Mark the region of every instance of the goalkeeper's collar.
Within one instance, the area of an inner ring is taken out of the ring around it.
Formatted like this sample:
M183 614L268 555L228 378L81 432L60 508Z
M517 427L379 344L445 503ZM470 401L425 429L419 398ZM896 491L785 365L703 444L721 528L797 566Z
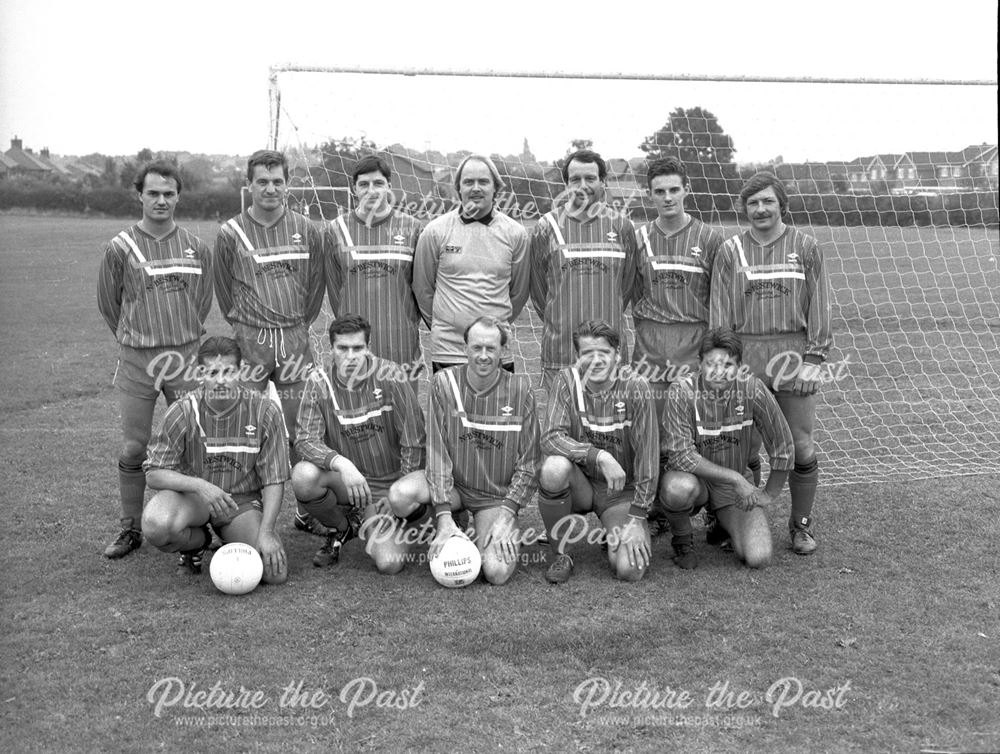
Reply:
M470 218L465 216L459 211L458 215L463 224L471 224L477 222L481 223L487 226L493 221L493 211L491 210L486 215L476 218Z

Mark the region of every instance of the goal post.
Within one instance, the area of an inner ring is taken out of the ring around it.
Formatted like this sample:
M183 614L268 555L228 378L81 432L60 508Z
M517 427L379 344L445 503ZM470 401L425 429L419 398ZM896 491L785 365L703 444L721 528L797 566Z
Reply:
M395 206L426 221L455 207L454 169L469 152L490 155L507 186L498 199L498 208L530 228L564 191L560 163L573 146L589 144L607 160L606 200L639 225L656 217L644 184L648 158L675 154L686 165L692 182L687 211L729 236L745 227L737 205L740 185L757 170L774 172L789 190L789 223L818 238L831 282L835 340L818 400L816 437L823 459L824 485L1000 471L1000 327L996 81L681 76L301 67L286 65L271 70L269 143L288 154L295 187L311 217L321 223L350 208L350 170L361 156L379 153L391 166ZM517 368L538 376L541 323L530 302L515 325L512 339ZM905 137L902 124L924 124Z

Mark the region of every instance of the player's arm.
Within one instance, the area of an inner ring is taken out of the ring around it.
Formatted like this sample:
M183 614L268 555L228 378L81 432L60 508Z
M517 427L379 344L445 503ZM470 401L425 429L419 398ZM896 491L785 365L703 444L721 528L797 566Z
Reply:
M753 410L754 424L761 437L769 458L770 472L764 491L771 500L775 499L780 493L794 464L794 446L792 434L785 418L773 394L757 379L753 395L754 405Z
M222 315L231 324L230 314L234 305L232 267L236 240L223 224L216 237L213 265L214 269L213 276L216 297Z
M305 324L309 325L315 320L321 311L325 289L328 248L325 235L313 222L307 220L307 231L306 235L309 249L309 261L305 316Z
M636 377L635 393L632 397L633 406L631 431L635 440L633 444L635 451L633 474L635 493L632 505L629 512L633 517L646 518L656 495L656 485L659 474L659 449L656 442L651 442L649 438L658 438L659 433L654 403L648 382L640 377Z
M575 439L572 433L572 417L575 412L573 393L570 383L571 378L566 371L561 371L554 380L549 392L545 428L540 441L541 452L545 455L560 455L581 466L594 464L599 451L592 444Z
M813 391L820 374L820 365L827 359L832 342L832 316L828 277L821 248L814 240L805 256L806 295L808 308L806 333L807 337L803 367L798 378L793 386L793 390L808 393Z
M529 297L531 272L528 251L528 235L526 230L518 224L515 228L515 234L513 240L511 277L509 294L511 302L511 322L517 319L524 307Z
M635 293L634 289L637 281L637 272L640 262L638 244L634 224L626 217L622 223L621 232L622 245L625 252L625 262L622 274L621 291L623 313L632 300Z
M641 235L637 233L635 237L637 250L636 259L634 280L625 305L630 305L634 308L636 304L646 296L646 287L647 283L646 276L645 249L644 242Z
M425 228L418 239L414 257L413 274L413 292L416 299L421 316L429 329L432 324L433 302L435 292L440 245L433 228Z
M516 516L530 501L537 489L537 479L540 463L540 452L539 445L540 435L537 417L537 409L533 391L528 389L521 408L522 423L521 430L518 434L518 456L508 490L502 505L510 510Z
M143 465L147 485L153 490L168 490L193 495L208 507L212 515L225 518L238 508L231 495L215 485L203 479L183 473L180 469L187 465L188 457L187 436L188 420L183 409L183 402L177 402L169 408L155 434L147 452L147 458Z
M266 569L271 573L279 573L285 569L286 557L283 546L276 532L276 522L282 506L284 486L289 477L288 441L280 411L271 401L264 401L262 418L263 431L261 447L257 456L255 469L262 484L262 517L256 547L260 553Z
M411 264L407 266L407 282L409 286L409 290L415 305L415 318L418 325L422 318L420 304L413 289L414 271L415 264ZM418 225L413 232L412 248L414 249L414 259L415 261L416 250L424 229L422 225Z
M529 284L529 294L533 307L540 318L544 318L548 289L549 243L549 234L547 228L547 222L541 221L533 229L529 242L530 277Z
M436 521L436 532L428 552L429 559L433 559L448 538L456 534L461 534L450 513L451 508L450 497L454 487L453 464L448 445L447 421L452 407L448 399L447 376L439 372L432 380L429 398L429 416L427 426L427 463L425 471Z
M116 336L121 314L122 304L124 265L125 261L123 251L112 241L106 247L98 278L97 299L99 311L111 330Z
M722 244L715 257L710 285L710 304L709 327L714 328L722 327L734 328L735 322L735 316L732 299L733 251L733 239Z
M197 292L196 296L197 308L200 322L204 325L210 312L213 296L213 285L214 263L212 251L205 242L199 242L199 258L201 266L201 275L197 276Z
M339 255L339 240L333 227L335 221L331 221L324 227L324 238L327 249L325 256L324 274L328 298L331 309L335 317L340 316L341 295L344 283L344 274Z
M397 373L389 383L392 394L393 418L400 441L401 475L405 475L425 467L426 431L423 413L420 409L416 392L408 379L401 373Z
M327 400L325 384L317 371L313 370L309 374L303 389L303 393L297 413L296 428L295 450L298 456L323 470L330 470L339 453L326 445L326 417L322 409L322 403Z

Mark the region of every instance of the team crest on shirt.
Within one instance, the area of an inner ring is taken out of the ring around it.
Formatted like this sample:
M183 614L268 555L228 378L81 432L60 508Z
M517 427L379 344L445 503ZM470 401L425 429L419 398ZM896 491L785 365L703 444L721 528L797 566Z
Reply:
M373 391L373 395L376 400L381 400L383 393L381 389L376 387Z
M406 239L405 235L396 234L398 235L393 236L392 240L393 244L401 246L405 245Z
M196 255L196 251L189 247L184 250L183 253L188 259L193 259Z
M606 237L609 242L616 242L618 238L618 234L614 231L608 232Z
M513 407L508 405L501 408L501 413L503 417L508 417L512 416L514 411Z
M247 436L252 436L256 430L256 426L252 424L245 425L245 429Z
M293 243L300 243L302 240L302 235L296 232L292 235L291 239Z
M462 246L454 244L446 244L443 249L443 253L450 254L459 254L462 250Z
M703 252L698 246L693 246L690 250L692 256L697 258L701 256Z

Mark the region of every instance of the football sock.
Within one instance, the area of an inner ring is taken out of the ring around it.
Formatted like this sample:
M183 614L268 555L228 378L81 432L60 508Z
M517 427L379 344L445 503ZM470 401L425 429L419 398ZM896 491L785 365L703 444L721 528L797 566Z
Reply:
M135 460L120 458L118 464L120 493L122 512L121 523L124 528L141 529L141 522L146 482L142 464L144 459Z
M421 521L428 513L430 506L427 504L420 504L415 510L408 515L404 519L407 524L415 524Z
M299 508L315 518L321 523L328 527L333 528L341 532L347 531L352 527L346 515L348 508L339 504L333 491L329 490L323 497L312 500L303 500L296 498Z
M790 523L793 528L807 529L811 523L811 513L815 499L818 483L819 475L817 458L815 457L804 463L796 462L794 468L789 476L789 486L791 497L791 516Z
M561 537L557 539L553 534L553 530L564 517L571 515L572 511L569 488L568 487L559 491L551 492L539 488L539 511L549 539L549 547L553 554L563 554L565 549ZM564 536L569 532L560 529L560 533Z

